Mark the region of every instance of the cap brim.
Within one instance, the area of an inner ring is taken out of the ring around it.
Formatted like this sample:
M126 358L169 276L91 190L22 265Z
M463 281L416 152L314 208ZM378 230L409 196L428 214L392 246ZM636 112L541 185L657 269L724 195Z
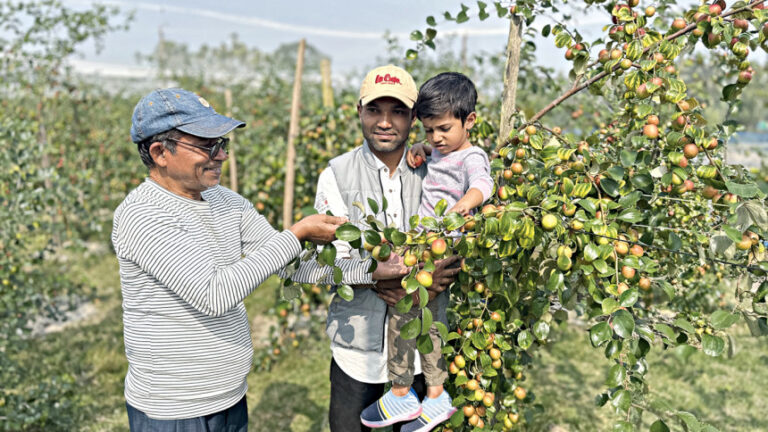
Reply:
M383 92L372 94L360 99L360 105L366 105L372 101L380 98L387 97L391 97L399 100L405 104L409 109L413 108L415 101L404 95L399 93L389 91L391 92Z
M216 138L227 134L236 128L244 127L246 123L219 114L215 114L193 122L182 125L176 127L176 129L188 134L203 138Z

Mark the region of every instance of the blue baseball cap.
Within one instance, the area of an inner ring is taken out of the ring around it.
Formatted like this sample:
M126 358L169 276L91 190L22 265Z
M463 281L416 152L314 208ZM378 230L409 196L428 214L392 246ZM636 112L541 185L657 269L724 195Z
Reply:
M132 117L132 125L130 131L132 142L139 143L157 134L175 129L188 134L203 138L218 138L230 132L236 128L245 126L244 122L218 114L206 100L196 94L180 88L156 89L140 100L134 109Z

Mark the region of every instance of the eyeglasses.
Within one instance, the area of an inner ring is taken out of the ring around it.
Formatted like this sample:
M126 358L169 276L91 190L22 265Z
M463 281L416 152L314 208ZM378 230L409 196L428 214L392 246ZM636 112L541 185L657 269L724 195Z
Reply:
M199 149L203 150L207 152L211 161L218 154L219 150L224 150L226 153L230 139L225 137L219 137L210 145L206 146L202 146L193 144L183 141L176 139L170 138L166 138L167 140Z

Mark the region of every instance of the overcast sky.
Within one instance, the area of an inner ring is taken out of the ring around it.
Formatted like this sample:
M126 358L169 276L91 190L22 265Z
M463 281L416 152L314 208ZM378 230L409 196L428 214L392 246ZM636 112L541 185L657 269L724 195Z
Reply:
M237 33L241 41L265 51L271 51L283 43L294 42L302 38L331 57L334 73L345 73L361 71L375 64L376 58L386 54L386 46L383 37L387 31L399 37L401 45L412 48L413 43L408 40L409 33L416 29L426 30L425 18L433 14L438 20L438 35L468 33L469 53L488 52L500 52L505 46L509 21L496 18L493 1L486 1L492 17L482 22L474 16L469 22L459 25L443 20L442 13L447 10L455 14L460 8L461 2L452 0L388 0L378 1L356 0L316 1L244 1L162 0L151 2L113 0L100 3L115 5L126 11L134 11L135 15L129 31L108 35L104 50L97 56L91 48L84 49L84 57L76 63L79 68L96 68L104 73L132 71L136 52L149 53L156 46L161 28L166 39L185 43L194 48L204 43L215 46L228 39L232 33ZM566 64L562 59L562 52L554 47L551 39L540 41L539 61L545 65L564 68ZM581 29L599 31L608 17L593 14L577 17ZM96 2L89 0L62 0L65 5L75 8L84 8ZM476 2L465 1L473 13L476 9ZM540 19L535 23L540 26L552 21ZM460 48L459 38L454 38L455 50Z

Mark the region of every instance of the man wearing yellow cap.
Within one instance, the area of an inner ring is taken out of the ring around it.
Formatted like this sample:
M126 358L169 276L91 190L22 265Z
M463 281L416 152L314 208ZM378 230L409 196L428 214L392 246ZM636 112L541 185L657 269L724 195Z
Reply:
M409 229L409 218L418 213L421 195L421 182L426 173L425 165L412 170L406 163L406 143L415 120L412 108L419 93L414 81L408 72L392 64L371 70L362 82L357 108L365 141L363 145L332 160L319 177L315 206L320 214L330 211L333 215L346 217L361 228L367 214L375 214L369 206L364 213L352 203L359 202L368 206L368 198L378 203L377 219L404 231ZM382 396L388 380L386 331L387 305L393 305L405 295L397 279L390 282L380 282L375 286L357 286L352 302L335 296L330 304L326 331L331 340L332 359L330 372L331 392L329 419L331 432L354 432L371 430L359 421L362 410ZM456 257L436 262L430 297L434 297L451 283L459 270L446 268L455 261ZM424 397L425 387L419 359L416 355L414 388L420 399ZM337 257L356 258L357 252L346 243L336 241ZM437 301L447 301L447 296L439 296ZM435 317L445 322L445 317Z

